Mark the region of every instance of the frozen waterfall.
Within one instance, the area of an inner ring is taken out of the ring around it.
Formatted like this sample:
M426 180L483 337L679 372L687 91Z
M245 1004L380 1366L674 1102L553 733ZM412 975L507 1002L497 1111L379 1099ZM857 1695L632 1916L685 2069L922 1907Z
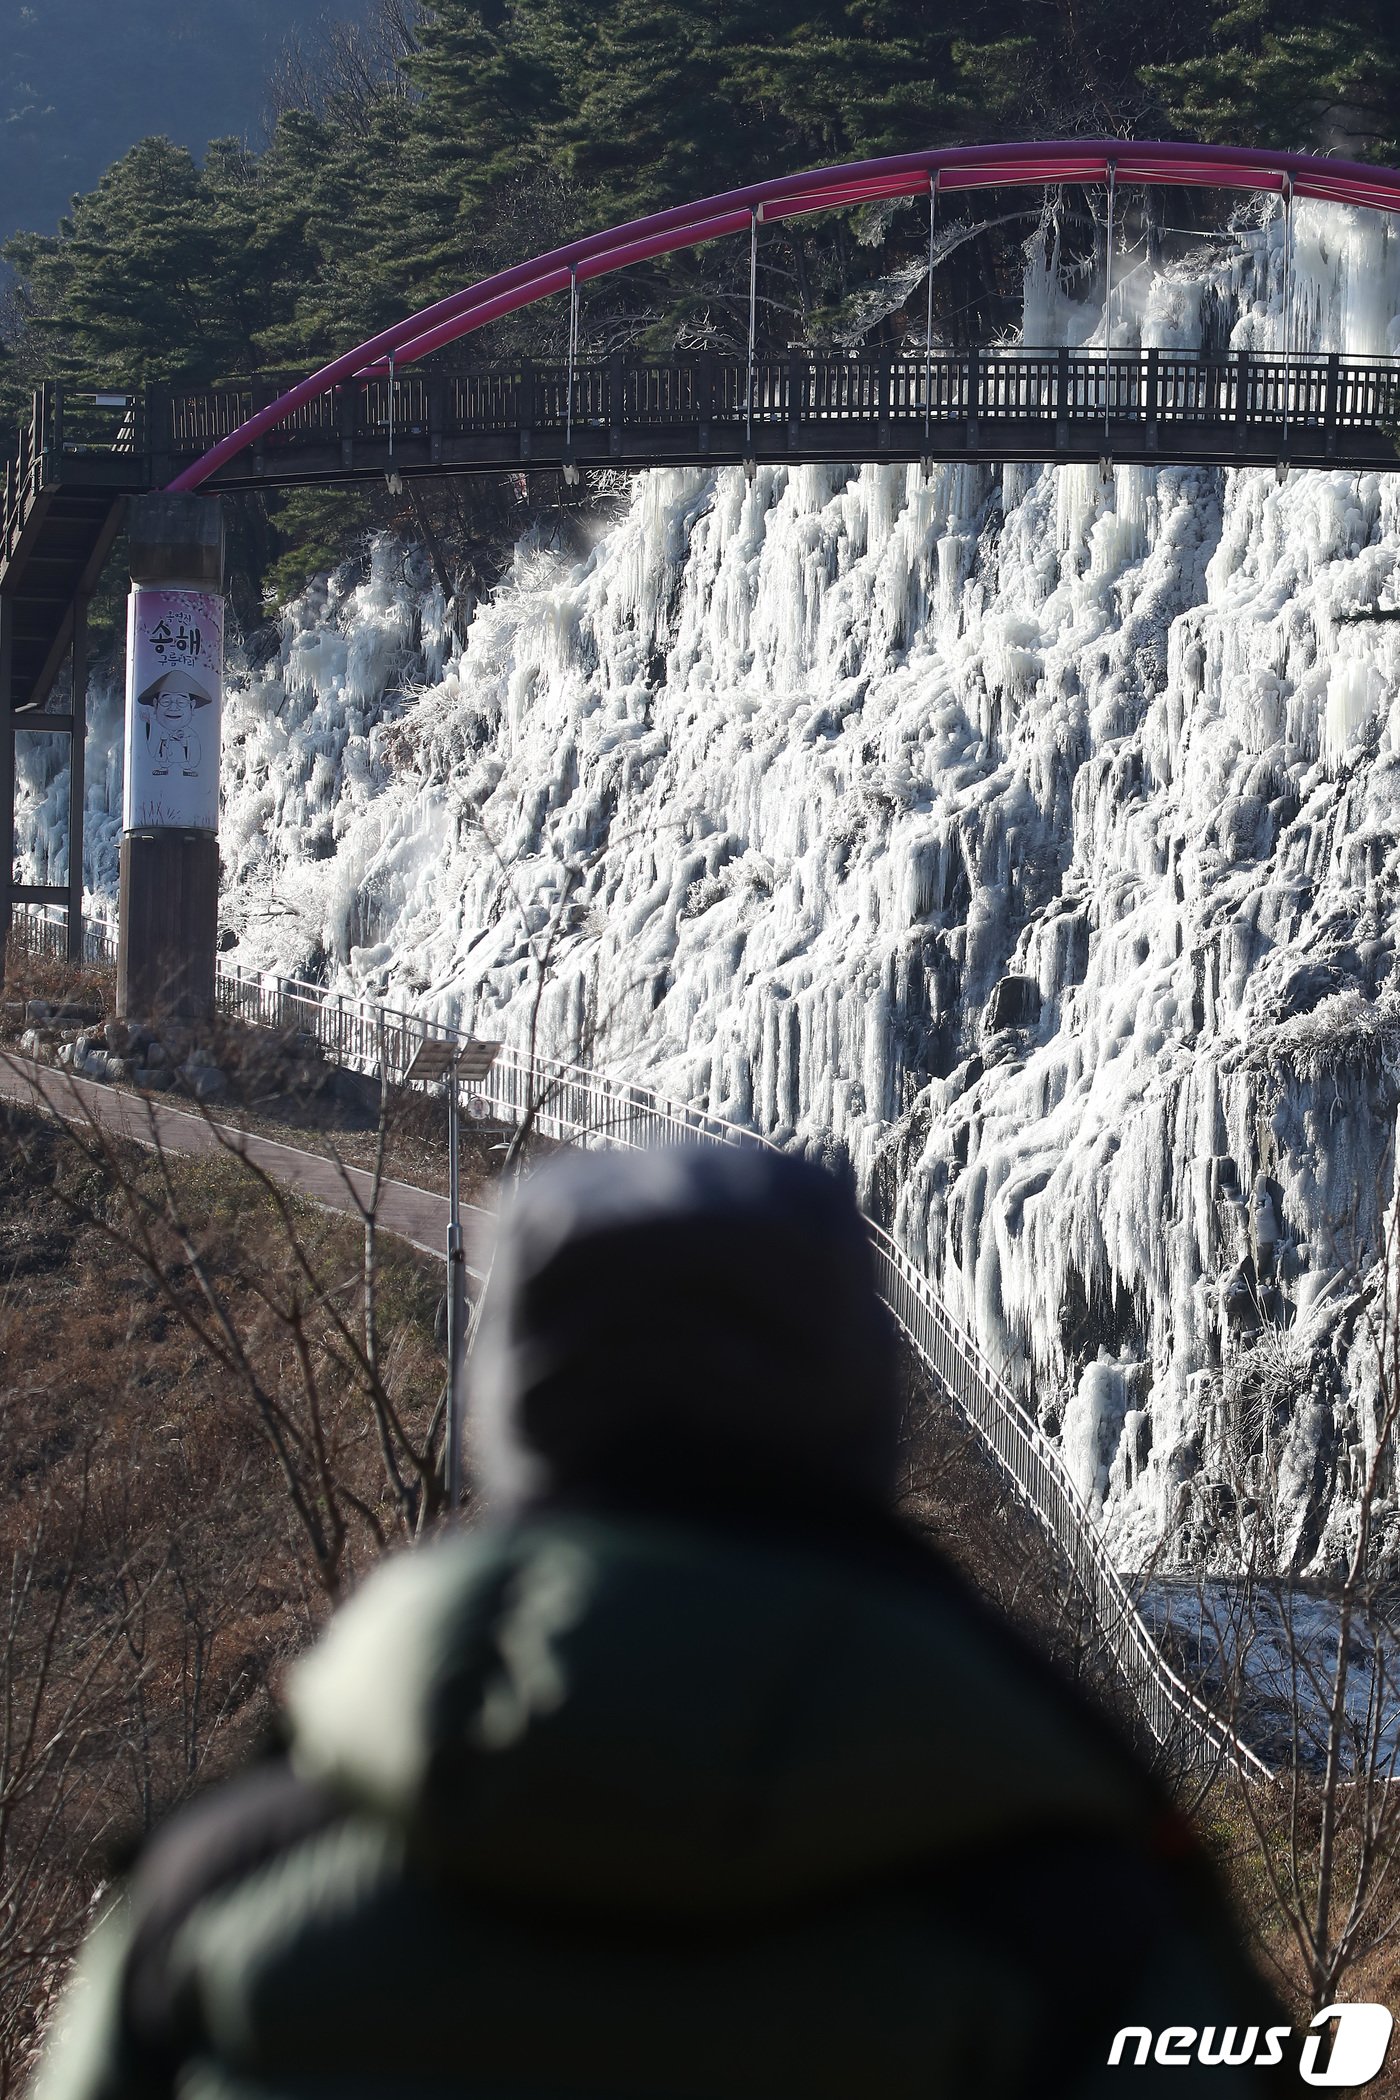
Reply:
M1400 478L1183 469L975 468L773 468L643 474L586 545L530 539L458 648L441 599L410 552L381 540L364 574L323 579L285 611L280 656L231 692L225 724L225 922L245 965L313 975L522 1042L539 997L540 1049L621 1071L842 1159L1056 1436L1124 1566L1202 1547L1221 1563L1251 1535L1285 1566L1327 1564L1346 1540L1374 1428L1378 1262L1393 1183L1400 1012L1394 917L1400 874L1400 626L1373 616L1400 604ZM1115 341L1280 345L1280 222L1250 205L1227 236L1126 254L1115 267ZM1293 348L1400 349L1400 241L1387 219L1299 206ZM1092 275L1070 296L1049 220L1027 266L1028 340L1103 341ZM23 746L33 871L56 880L61 786ZM89 757L93 889L113 886L120 767Z

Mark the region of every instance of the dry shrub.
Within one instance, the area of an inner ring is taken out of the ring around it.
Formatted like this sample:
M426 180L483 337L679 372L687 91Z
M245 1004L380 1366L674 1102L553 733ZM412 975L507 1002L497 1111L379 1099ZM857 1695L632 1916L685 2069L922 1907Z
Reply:
M904 1351L906 1386L903 1515L941 1550L976 1591L1116 1721L1123 1731L1141 1741L1141 1725L1096 1637L1088 1607L1056 1549L974 1433L944 1396L935 1391L916 1358Z
M1285 1771L1269 1786L1251 1782L1251 1800L1247 1806L1238 1774L1226 1773L1197 1811L1197 1828L1220 1869L1244 1935L1296 2026L1304 2027L1312 2016L1313 1994L1293 1928L1269 1881L1260 1831L1276 1859L1297 1844L1300 1858L1316 1860L1323 1808L1324 1781L1312 1774ZM1348 1968L1340 1997L1349 2002L1400 2003L1400 1939L1389 1935ZM1368 2100L1400 2100L1400 2062L1392 2062L1366 2089ZM1348 1833L1341 1865L1355 1872L1352 1839ZM1301 1890L1305 1899L1315 1894L1315 1885Z
M55 1003L70 1001L93 1005L102 1019L116 1012L116 971L114 962L74 964L62 956L31 952L19 931L12 930L4 952L3 987L6 1001L40 999Z
M94 1152L49 1122L12 1111L0 1125L0 1387L7 1490L0 1502L0 1574L12 1597L8 1638L0 1624L0 1697L22 1721L0 1744L0 2099L18 2084L62 1967L89 1920L118 1843L147 1829L191 1790L248 1754L270 1723L278 1667L311 1638L333 1599L394 1535L398 1511L361 1390L339 1376L335 1314L357 1316L364 1288L364 1236L355 1224L296 1204L285 1210L232 1158L166 1159L127 1145ZM374 1264L384 1390L414 1434L424 1437L444 1379L435 1326L441 1282L436 1265L384 1237ZM212 1327L206 1284L237 1328L248 1364L282 1412L303 1474L315 1458L347 1522L331 1584L310 1549L246 1377L199 1338ZM150 1246L162 1274L127 1240L133 1200L157 1205ZM318 1371L319 1422L308 1420L296 1336ZM160 1215L171 1202L191 1234L187 1245ZM301 1299L299 1330L272 1311Z

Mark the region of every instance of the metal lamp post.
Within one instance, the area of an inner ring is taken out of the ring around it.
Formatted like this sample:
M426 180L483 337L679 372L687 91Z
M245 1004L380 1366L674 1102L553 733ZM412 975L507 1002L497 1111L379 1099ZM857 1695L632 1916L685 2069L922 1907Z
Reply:
M446 1248L447 1274L447 1345L449 1377L447 1458L448 1511L455 1516L461 1506L463 1401L462 1374L467 1318L464 1255L460 1216L459 1131L459 1081L480 1082L487 1076L502 1046L495 1041L452 1042L438 1038L424 1039L407 1070L406 1081L443 1082L447 1090L449 1143L449 1218Z

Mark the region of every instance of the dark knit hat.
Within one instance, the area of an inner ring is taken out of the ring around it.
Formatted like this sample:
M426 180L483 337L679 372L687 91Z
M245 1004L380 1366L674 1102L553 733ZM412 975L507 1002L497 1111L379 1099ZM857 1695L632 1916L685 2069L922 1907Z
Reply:
M831 1175L804 1160L755 1147L564 1154L541 1167L506 1205L474 1363L473 1458L479 1482L494 1510L559 1499L643 1506L673 1500L680 1483L694 1506L777 1496L888 1505L894 1491L899 1412L889 1319L874 1292L869 1238L851 1195Z

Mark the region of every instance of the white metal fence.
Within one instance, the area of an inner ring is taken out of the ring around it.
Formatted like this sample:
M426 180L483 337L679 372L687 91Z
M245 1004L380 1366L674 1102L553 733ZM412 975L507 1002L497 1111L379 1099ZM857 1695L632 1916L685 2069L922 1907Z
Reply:
M1256 1776L1269 1777L1269 1769L1178 1676L1143 1620L1056 1448L944 1306L932 1283L882 1227L869 1224L879 1294L924 1366L983 1442L1062 1555L1089 1606L1098 1636L1113 1659L1154 1741L1197 1759L1239 1761ZM640 1147L660 1141L741 1146L768 1143L755 1133L632 1082L503 1046L486 1077L471 1084L466 1098L477 1114L515 1124L529 1114L541 1135L560 1141ZM305 1034L331 1060L400 1081L424 1039L467 1040L458 1031L373 1002L332 994L300 980L245 972L220 960L217 980L219 1009L252 1025ZM63 953L65 922L31 910L16 916L16 933L33 949ZM111 928L87 921L84 942L95 960L116 952Z
M20 905L14 908L11 937L29 953L62 959L67 957L67 913L61 907ZM106 922L85 917L83 922L84 962L88 965L98 965L115 960L117 932Z

